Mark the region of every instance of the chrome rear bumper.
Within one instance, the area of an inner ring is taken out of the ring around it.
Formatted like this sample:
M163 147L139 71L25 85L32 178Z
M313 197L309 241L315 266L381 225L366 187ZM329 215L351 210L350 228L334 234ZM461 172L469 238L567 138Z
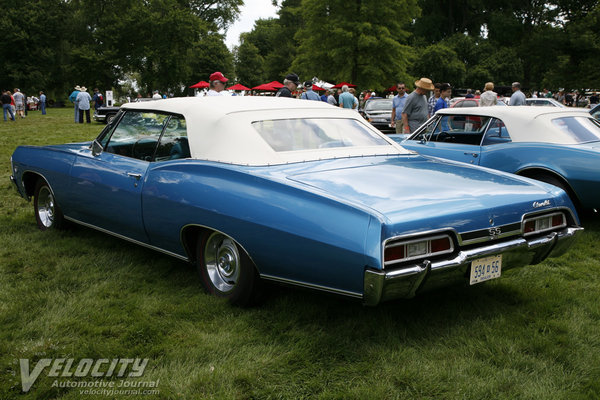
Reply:
M502 254L502 270L538 263L549 257L557 257L563 254L572 244L579 232L584 230L580 227L570 227L559 231L531 239L520 238L473 249L460 251L456 257L451 259L432 262L426 261L422 263L405 266L400 269L390 271L370 269L365 270L363 299L364 305L375 305L383 301L399 298L413 298L417 292L468 281L471 262L479 258Z

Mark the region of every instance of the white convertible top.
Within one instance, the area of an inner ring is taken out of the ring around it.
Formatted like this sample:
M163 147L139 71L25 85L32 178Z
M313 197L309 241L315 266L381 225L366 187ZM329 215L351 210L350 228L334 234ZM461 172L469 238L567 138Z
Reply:
M479 107L449 108L438 110L436 114L466 115L494 117L503 121L513 142L536 142L566 144L573 144L574 142L570 136L564 134L556 125L551 122L555 119L566 117L591 117L587 109L569 108L561 108L549 106L493 106L489 107Z
M185 97L135 103L127 103L121 107L125 109L169 112L183 115L186 119L188 139L192 158L242 165L267 165L345 157L410 153L370 125L355 111L338 108L323 102L285 98L254 96L215 96L213 97ZM355 120L385 139L390 145L342 147L294 151L274 151L251 124L256 121L290 119L295 119L310 118L338 118Z

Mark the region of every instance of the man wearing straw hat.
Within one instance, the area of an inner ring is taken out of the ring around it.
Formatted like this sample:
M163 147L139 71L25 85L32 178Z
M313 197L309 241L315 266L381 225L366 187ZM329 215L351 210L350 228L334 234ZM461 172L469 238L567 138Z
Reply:
M422 78L415 82L416 89L410 94L406 100L402 113L403 128L404 132L402 133L412 133L428 119L428 104L426 94L435 88L431 80L427 78Z

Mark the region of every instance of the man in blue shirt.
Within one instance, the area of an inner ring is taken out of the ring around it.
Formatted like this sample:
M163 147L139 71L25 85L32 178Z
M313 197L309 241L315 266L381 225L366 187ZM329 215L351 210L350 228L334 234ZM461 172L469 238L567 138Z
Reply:
M349 92L349 88L348 85L343 85L342 90L342 94L340 94L339 99L339 107L344 108L350 109L354 109L356 106L354 102L354 96Z
M393 98L392 107L391 126L395 128L397 134L403 133L403 128L402 119L401 115L407 98L408 98L408 94L406 94L406 88L405 83L397 83L397 90L398 94Z
M77 97L81 89L79 85L78 85L74 87L74 91L70 94L69 99L74 105L74 121L75 123L79 123L79 109L77 101Z
M39 100L40 104L41 112L42 115L46 115L46 100L47 98L43 91L41 91L39 92L40 96Z
M520 106L525 105L526 101L525 100L525 96L521 90L520 91L521 86L519 82L513 82L511 87L513 92L513 93L510 99L509 105L512 106Z
M305 90L306 91L302 93L301 98L301 99L310 100L320 101L321 99L317 93L313 91L312 87L313 85L311 81L307 81L303 83Z

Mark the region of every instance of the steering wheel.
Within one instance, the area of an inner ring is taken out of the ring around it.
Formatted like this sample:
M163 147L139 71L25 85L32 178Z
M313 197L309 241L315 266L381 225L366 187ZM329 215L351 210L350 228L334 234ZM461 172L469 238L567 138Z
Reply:
M451 138L452 137L447 131L443 131L438 134L437 139L438 142L444 142Z
M147 158L151 156L143 154L143 152L139 151L139 147L136 152L136 146L147 138L141 138L137 140L136 140L132 146L131 151L133 159L134 158L146 161L150 161Z

